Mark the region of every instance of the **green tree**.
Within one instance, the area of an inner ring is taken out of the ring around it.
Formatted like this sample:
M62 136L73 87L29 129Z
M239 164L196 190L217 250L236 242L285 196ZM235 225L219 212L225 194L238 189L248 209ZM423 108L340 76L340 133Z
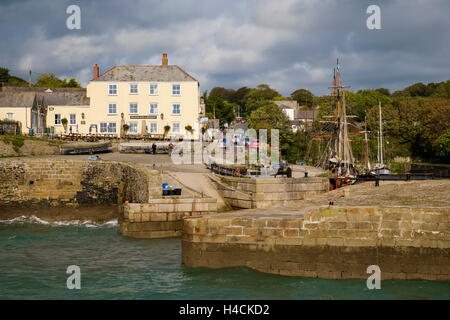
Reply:
M212 95L210 94L208 98L205 100L206 110L206 115L211 118L215 118L219 119L220 124L222 127L225 123L229 123L235 119L234 108L234 104L225 102L220 96Z
M279 142L280 152L285 157L290 146L294 140L294 136L290 126L290 122L288 117L284 114L276 104L268 102L270 103L264 105L253 111L251 113L247 120L250 128L257 130L262 129L268 129L268 143L270 143L270 129L279 129Z
M7 86L17 86L21 87L28 86L29 84L28 82L21 78L14 76L10 76L10 77L6 83Z
M28 82L18 77L10 75L9 73L9 69L0 67L0 88L4 83L4 85L9 86L27 86Z
M374 91L376 91L384 95L389 96L391 95L390 90L386 88L379 88Z
M9 70L9 69L1 67L0 68L0 83L6 83L10 77Z
M245 107L245 114L247 115L246 117L259 108L266 105L272 104L274 103L270 100L253 100L253 99L248 101Z
M248 93L251 89L244 86L236 90L233 95L231 100L229 101L237 104L240 106L245 106L246 102L246 100L245 98Z
M82 86L73 78L72 78L68 81L65 79L61 80L52 73L42 73L38 78L35 84L33 85L36 87L59 88L70 87L76 88L80 88Z
M36 83L33 85L36 87L49 87L55 88L62 87L62 81L58 78L52 73L43 73L38 77Z
M271 88L266 84L260 84L255 88L250 90L246 95L244 99L246 102L245 106L244 111L245 116L247 117L256 109L255 105L259 107L262 103L263 105L271 101L276 97L281 95L277 91Z
M70 78L68 82L67 81L65 78L62 81L62 85L63 87L74 88L81 88L81 85L77 82L75 78Z
M291 93L291 97L292 99L297 101L300 107L301 106L306 106L311 107L313 106L313 102L314 96L311 92L305 89L298 89Z
M450 130L448 130L438 138L435 143L434 150L435 152L435 156L442 161L446 163L450 163Z
M450 80L447 80L449 81L439 83L432 94L433 97L443 98L450 99Z
M380 101L383 105L390 103L391 99L387 96L383 94L376 90L360 90L355 93L350 91L345 92L346 96L347 114L350 115L355 115L359 118L355 119L360 122L364 121L365 116L367 111L374 106L378 106Z
M216 96L221 98L225 101L230 102L232 102L233 96L235 92L233 89L228 89L221 87L214 87L210 92L209 96Z

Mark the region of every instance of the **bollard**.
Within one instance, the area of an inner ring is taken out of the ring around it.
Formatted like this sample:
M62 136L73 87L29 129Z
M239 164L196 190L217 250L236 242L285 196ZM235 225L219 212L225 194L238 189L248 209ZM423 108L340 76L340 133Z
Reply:
M378 187L379 185L379 179L376 179L375 182L375 187Z
M308 172L304 172L304 177L307 178L308 176Z

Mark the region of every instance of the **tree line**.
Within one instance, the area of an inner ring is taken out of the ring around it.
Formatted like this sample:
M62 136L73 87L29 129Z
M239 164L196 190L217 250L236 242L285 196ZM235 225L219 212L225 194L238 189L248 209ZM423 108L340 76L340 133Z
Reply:
M32 83L32 87L58 88L81 88L81 86L74 77L67 80L66 78L60 79L52 73L41 73L34 83ZM5 86L15 86L24 87L29 86L29 82L28 82L21 78L10 74L10 70L6 68L0 67L0 87Z
M377 137L379 126L378 103L381 102L383 115L383 128L385 139L385 155L388 160L393 160L397 157L409 157L413 160L450 163L450 80L445 82L425 84L417 83L392 93L385 88L345 91L347 110L347 114L355 116L349 129L353 133L363 131L366 125L369 132L369 149L372 162L376 160ZM283 157L291 162L300 161L317 161L325 147L326 142L312 141L314 137L326 133L325 124L318 122L322 116L331 115L333 100L330 95L316 96L306 89L299 89L292 92L288 98L266 84L261 84L254 88L243 87L236 90L219 87L213 88L209 93L205 91L203 95L206 107L206 116L219 119L222 126L235 120L237 114L246 119L250 127L256 129L263 128L280 130L280 149ZM297 101L301 109L317 109L320 115L306 131L293 132L288 119L272 101L291 99ZM364 142L362 134L352 134L352 147L356 159L364 159Z
M396 157L410 157L417 160L450 163L450 80L444 82L424 84L420 82L392 93L386 88L346 91L347 114L355 116L354 125L349 128L355 133L363 130L366 122L370 139L369 148L372 160L376 154L378 127L378 102L382 104L385 141L386 158L392 160ZM292 162L305 160L314 162L319 158L325 147L323 142L311 140L326 131L323 123L319 122L320 117L332 114L333 99L330 95L316 96L306 89L296 89L286 98L267 84L261 84L254 88L242 87L238 89L229 89L222 87L215 87L209 92L203 92L207 117L219 119L221 126L232 123L238 115L247 120L250 128L280 129L280 149L283 157ZM294 99L302 109L318 108L319 116L306 131L292 132L288 117L272 101ZM31 86L38 87L65 87L80 88L81 86L74 78L60 79L51 73L42 73ZM29 86L28 82L11 74L7 68L0 68L0 85L17 86ZM364 143L362 135L354 134L352 138L352 147L356 159L363 159Z

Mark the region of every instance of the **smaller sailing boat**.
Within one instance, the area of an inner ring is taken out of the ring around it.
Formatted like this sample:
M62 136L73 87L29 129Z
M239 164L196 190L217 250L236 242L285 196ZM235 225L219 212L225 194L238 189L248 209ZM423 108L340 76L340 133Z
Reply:
M377 143L378 141L378 150L377 157L378 163L374 166L374 170L372 172L373 174L380 175L390 175L391 173L390 169L384 164L384 162L383 157L384 159L383 140L382 118L381 107L381 102L379 102L379 129Z

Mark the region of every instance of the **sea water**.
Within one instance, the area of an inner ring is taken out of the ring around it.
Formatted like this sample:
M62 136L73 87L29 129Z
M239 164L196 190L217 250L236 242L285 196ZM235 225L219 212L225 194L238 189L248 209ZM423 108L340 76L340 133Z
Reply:
M176 238L166 239L143 240L124 237L118 233L117 220L101 225L87 222L83 223L76 221L56 223L48 223L35 217L20 217L6 221L0 221L0 299L450 299L450 283L417 280L389 281L382 281L380 290L368 290L365 279L331 280L280 276L262 273L245 268L228 268L215 270L204 268L186 268L181 266L181 240ZM69 265L79 266L81 271L81 289L68 289L66 283L69 276L66 272Z

